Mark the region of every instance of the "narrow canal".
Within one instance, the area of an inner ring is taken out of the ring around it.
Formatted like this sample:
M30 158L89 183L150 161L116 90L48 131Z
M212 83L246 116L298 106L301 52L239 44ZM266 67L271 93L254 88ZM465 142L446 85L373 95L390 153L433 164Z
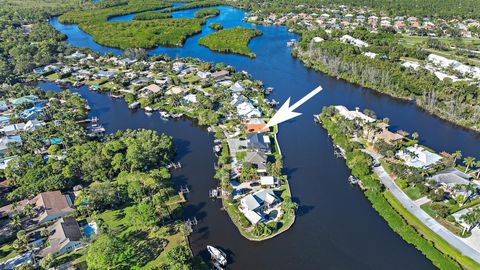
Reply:
M197 44L198 39L212 31L205 25L201 34L189 38L183 48L155 48L150 54L167 54L173 57L197 57L205 61L222 62L247 71L267 85L276 88L271 97L282 102L291 96L294 102L320 84L326 89L297 110L305 115L281 125L279 139L285 159L285 172L289 177L294 200L300 204L296 223L289 231L271 240L259 243L247 241L238 233L219 203L208 200L208 190L215 186L213 165L214 161L212 136L187 120L163 121L157 113L147 117L142 111L134 113L129 110L123 101L113 100L107 96L88 91L85 86L77 89L92 107L91 116L97 116L109 132L130 128L147 128L165 132L174 137L179 160L184 167L173 176L177 185L188 185L191 190L185 210L185 218L197 217L199 224L190 238L194 253L206 256L206 244L217 245L227 251L232 262L228 268L236 269L433 269L432 264L417 250L403 241L372 208L361 192L346 183L349 172L342 160L334 159L332 144L325 131L313 123L312 115L318 113L326 105L341 104L351 108L356 106L375 110L379 117L388 117L394 128L418 132L422 143L438 151L449 151L462 150L465 156L477 156L480 149L480 136L462 129L438 119L420 110L412 103L397 100L307 69L297 60L292 58L286 44L289 39L299 38L282 27L256 26L243 22L244 11L222 5L220 16L208 20L208 24L214 22L222 23L225 28L237 26L256 28L262 31L263 35L253 40L249 47L257 55L256 59L215 53ZM75 25L62 25L54 18L50 21L54 27L68 36L68 42L74 46L90 48L101 53L110 52L118 55L122 51L98 45ZM193 17L195 10L188 10L173 13L175 17ZM58 90L57 85L41 82L40 87L47 90ZM130 15L113 18L113 20L130 20Z

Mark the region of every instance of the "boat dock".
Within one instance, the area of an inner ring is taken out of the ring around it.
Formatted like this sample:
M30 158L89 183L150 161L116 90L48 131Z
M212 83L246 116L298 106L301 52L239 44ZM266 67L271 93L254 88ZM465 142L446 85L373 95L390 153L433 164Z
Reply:
M171 163L167 165L167 169L173 170L180 169L182 167L180 162L174 163L175 162L171 162Z

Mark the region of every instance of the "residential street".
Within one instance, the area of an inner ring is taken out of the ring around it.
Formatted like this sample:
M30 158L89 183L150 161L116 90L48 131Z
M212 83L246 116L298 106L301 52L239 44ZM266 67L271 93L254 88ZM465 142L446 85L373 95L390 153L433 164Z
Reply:
M457 249L462 253L480 263L480 254L479 247L474 248L463 241L452 233L431 217L424 211L401 190L387 173L382 166L374 167L374 171L385 186L396 198L402 205L433 231L439 235L451 245ZM369 153L374 159L378 161L378 155Z

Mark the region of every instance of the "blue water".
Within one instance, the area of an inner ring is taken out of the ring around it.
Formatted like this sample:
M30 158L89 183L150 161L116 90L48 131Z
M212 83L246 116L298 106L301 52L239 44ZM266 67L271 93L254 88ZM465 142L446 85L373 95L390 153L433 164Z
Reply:
M86 238L89 239L92 235L96 234L96 230L95 227L89 224L88 224L83 227L83 230Z
M350 173L343 160L334 159L332 144L325 131L313 122L312 115L319 113L323 106L341 104L352 109L357 106L374 110L380 118L389 117L392 128L420 133L420 142L438 151L449 151L462 150L464 155L480 157L480 138L478 134L463 129L439 119L421 110L411 102L401 101L305 68L299 60L292 58L286 42L299 36L288 32L285 27L269 26L258 26L243 22L244 11L226 6L220 6L221 15L209 19L201 34L190 37L182 48L157 48L150 50L150 54L167 54L172 57L198 57L205 61L222 62L233 66L238 70L246 70L255 78L276 89L270 97L283 102L290 96L294 102L319 85L325 89L298 109L303 115L280 125L279 139L284 157L285 173L289 176L293 198L300 206L295 225L287 232L269 241L258 243L248 241L241 237L219 203L208 200L208 191L218 184L212 179L214 156L211 150L213 137L187 120L163 122L158 114L147 116L141 112L134 113L127 109L124 101L111 99L106 95L90 92L84 87L77 89L88 101L92 109L90 116L97 116L109 132L129 128L148 128L171 134L174 139L182 169L173 175L173 180L179 185L188 185L191 191L188 195L188 202L184 209L186 218L198 218L199 224L190 238L193 253L208 257L204 247L208 244L219 246L228 252L231 269L433 269L431 263L415 249L403 241L372 208L362 193L348 185L347 178ZM197 44L199 38L213 32L207 25L218 21L226 28L241 26L262 30L263 35L252 40L248 47L258 56L253 59L236 55L215 53ZM122 51L95 44L90 37L75 26L64 26L53 18L51 22L54 27L68 36L68 42L74 46L90 48L101 53L110 52L118 55ZM195 9L172 13L176 17L193 17ZM59 91L56 85L41 83L40 88ZM127 20L132 17L125 15L112 20Z

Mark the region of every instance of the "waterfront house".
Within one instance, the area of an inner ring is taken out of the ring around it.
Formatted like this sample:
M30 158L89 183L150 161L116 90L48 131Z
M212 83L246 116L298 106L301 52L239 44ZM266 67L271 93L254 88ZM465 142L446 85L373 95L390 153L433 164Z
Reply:
M266 124L265 123L262 119L256 118L252 118L254 119L249 119L249 120L246 124L246 132L249 133L268 132L269 130L269 128L265 128Z
M382 140L388 143L393 143L401 140L405 137L404 136L397 133L392 132L388 129L389 125L387 123L381 122L377 124L378 129L380 130L374 133L376 134L373 134L373 141L375 142L377 141Z
M261 221L264 220L262 212L268 209L277 204L280 200L274 193L271 189L262 189L254 193L247 195L240 200L240 210L245 216L252 224L256 224Z
M409 166L419 168L424 168L429 166L441 160L442 157L425 149L425 148L416 145L403 149L399 150L396 154L397 158L404 160L406 165Z
M217 71L211 74L211 78L215 80L219 80L223 79L229 75L230 73L229 71L225 70L219 70L221 71Z
M48 238L48 242L49 246L43 249L40 253L43 257L48 254L52 254L55 256L59 256L68 252L78 249L81 245L82 234L79 226L77 221L72 217L65 217L59 219L52 225L48 229L50 235Z
M268 153L271 151L271 142L269 136L262 133L249 133L251 134L247 134L248 148L252 150L259 150Z
M337 105L338 106L334 106L337 112L345 118L349 120L360 119L366 122L370 122L371 123L377 121L371 117L368 116L361 112L360 112L358 107L355 108L355 111L351 111L346 108L345 106Z
M151 94L155 94L161 92L162 90L163 89L159 86L155 84L151 84L147 86L140 89L139 92L139 97L146 98Z
M249 163L253 166L252 167L256 169L257 173L262 174L266 173L267 171L267 156L264 152L260 152L256 151L255 152L251 151L247 151L246 154L244 161Z
M452 188L457 185L466 185L470 183L471 176L463 172L462 172L455 168L448 168L446 169L441 171L428 178L429 181L432 180L439 184L443 186L448 190Z
M77 60L85 57L86 56L85 54L78 51L76 51L76 52L68 56L65 56L66 60L67 59Z
M174 62L172 65L172 71L173 71L177 74L179 74L182 70L186 68L186 64L182 62Z

